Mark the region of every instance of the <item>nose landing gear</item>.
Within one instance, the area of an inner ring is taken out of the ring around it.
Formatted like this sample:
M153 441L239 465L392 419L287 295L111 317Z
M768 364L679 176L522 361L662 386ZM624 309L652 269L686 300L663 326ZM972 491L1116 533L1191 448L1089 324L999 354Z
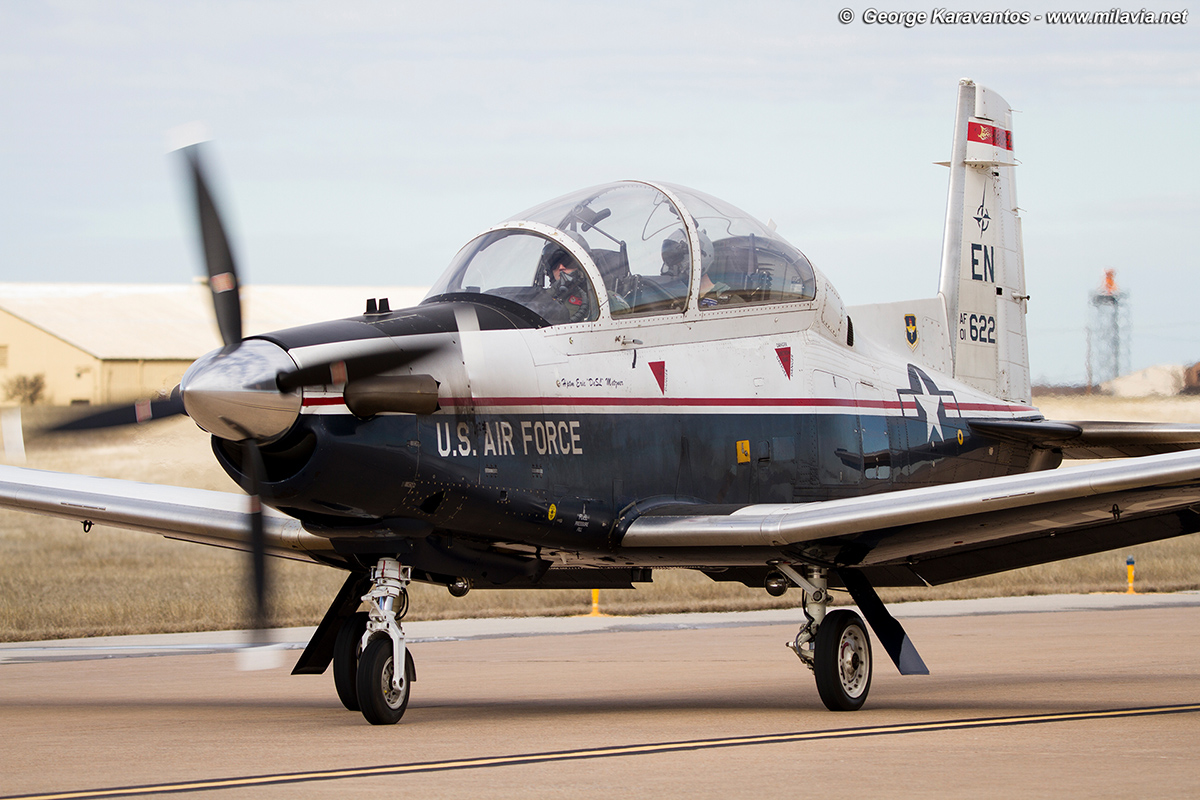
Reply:
M381 558L371 571L372 587L362 599L369 604L365 626L357 649L362 654L358 657L354 685L357 705L369 723L378 725L395 724L403 715L407 706L411 685L416 676L413 660L407 649L400 621L407 611L408 601L407 587L411 580L411 569L392 558Z

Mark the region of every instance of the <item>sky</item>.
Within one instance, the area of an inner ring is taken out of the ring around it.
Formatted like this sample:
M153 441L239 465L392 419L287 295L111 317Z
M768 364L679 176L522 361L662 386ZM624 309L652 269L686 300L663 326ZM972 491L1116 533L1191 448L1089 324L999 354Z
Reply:
M1036 383L1084 381L1088 296L1111 268L1128 299L1132 368L1200 361L1200 272L1192 231L1200 211L1194 139L1200 128L1200 14L1181 25L865 24L862 3L844 25L838 3L616 0L602 2L346 0L331 2L0 2L0 281L169 283L190 281L201 270L179 157L166 154L169 131L198 120L211 132L210 164L245 283L430 285L466 241L485 228L539 202L588 186L631 177L691 186L771 221L825 273L849 305L933 296L937 290L948 172L934 163L949 158L957 82L965 76L998 92L1013 106L1017 194L1023 218L1032 374ZM1107 10L1112 4L1046 0L1047 5L1008 6L1016 11ZM1186 0L1130 8L1182 12ZM876 6L880 11L933 10L911 4ZM953 10L987 10L988 4L958 3Z

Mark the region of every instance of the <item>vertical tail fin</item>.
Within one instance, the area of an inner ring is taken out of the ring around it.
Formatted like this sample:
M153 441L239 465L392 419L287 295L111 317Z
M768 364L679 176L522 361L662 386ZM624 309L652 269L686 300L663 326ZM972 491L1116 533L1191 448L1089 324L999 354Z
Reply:
M1018 214L1014 178L1014 157L1010 106L997 93L964 79L959 88L944 239L940 286L950 328L954 377L987 392L1011 401L1029 403L1031 391L1025 321L1027 295L1025 288L1021 220Z

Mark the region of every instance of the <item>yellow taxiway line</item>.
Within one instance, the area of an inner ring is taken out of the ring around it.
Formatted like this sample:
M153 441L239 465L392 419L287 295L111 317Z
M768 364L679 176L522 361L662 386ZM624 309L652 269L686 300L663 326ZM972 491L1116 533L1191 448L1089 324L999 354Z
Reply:
M0 800L88 800L103 798L133 797L161 793L245 788L258 786L506 766L708 749L943 731L1198 712L1200 707L1198 703L1174 705L924 722L876 726L652 743L559 751L352 768L238 777L48 793L0 796Z

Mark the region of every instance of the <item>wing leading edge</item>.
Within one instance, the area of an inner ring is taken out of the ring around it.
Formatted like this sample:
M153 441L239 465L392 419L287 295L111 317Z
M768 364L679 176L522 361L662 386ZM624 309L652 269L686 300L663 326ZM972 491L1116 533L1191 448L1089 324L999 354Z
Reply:
M1189 451L1048 471L805 504L747 506L728 514L686 514L677 506L663 514L648 513L631 522L620 545L631 550L690 548L768 548L820 557L836 565L866 569L877 586L921 582L935 584L1200 531L1200 452Z
M627 553L725 551L721 563L729 563L729 551L816 555L834 565L862 569L875 585L937 584L1200 531L1200 451L1187 451L1056 470L804 504L746 506L728 513L687 513L678 506L644 514L629 524L619 546ZM247 499L237 494L0 466L0 507L159 534L165 537L247 551ZM329 564L342 562L327 539L307 533L295 519L267 510L265 517L268 555Z
M38 514L158 534L168 538L248 551L249 503L246 495L4 466L0 466L0 507ZM264 522L267 555L326 564L341 562L328 540L305 532L297 520L264 508Z

